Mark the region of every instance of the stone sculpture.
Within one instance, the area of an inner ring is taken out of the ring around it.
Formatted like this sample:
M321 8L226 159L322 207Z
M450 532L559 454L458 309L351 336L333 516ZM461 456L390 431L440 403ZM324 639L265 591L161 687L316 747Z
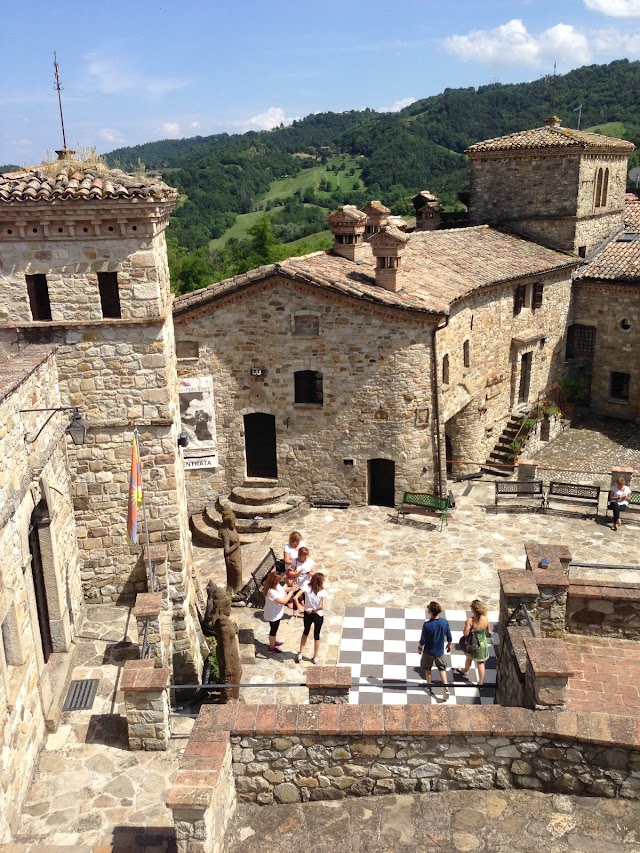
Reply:
M221 505L222 525L220 531L220 536L223 546L227 578L227 589L236 594L243 587L242 570L242 559L240 537L236 527L236 517L230 506Z
M207 586L207 602L205 614L202 625L205 635L215 637L216 643L216 655L218 666L220 684L238 684L242 677L242 666L240 660L238 641L238 628L230 618L231 612L231 597L228 591L210 581ZM239 701L239 688L225 688L221 691L220 702Z

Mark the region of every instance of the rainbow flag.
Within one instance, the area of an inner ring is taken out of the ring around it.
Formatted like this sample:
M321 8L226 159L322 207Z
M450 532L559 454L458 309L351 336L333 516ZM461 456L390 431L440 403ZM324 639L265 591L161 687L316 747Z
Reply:
M138 510L142 505L143 499L142 473L139 446L139 440L137 428L133 434L131 465L128 498L127 538L130 545L135 545L138 541Z

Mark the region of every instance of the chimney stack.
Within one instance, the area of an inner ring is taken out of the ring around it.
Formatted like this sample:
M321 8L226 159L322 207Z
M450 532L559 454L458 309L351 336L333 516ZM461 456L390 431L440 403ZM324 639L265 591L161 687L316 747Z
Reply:
M368 240L371 235L381 230L381 228L388 224L387 218L391 211L378 200L372 200L363 208L363 212L367 217L365 228L365 239Z
M353 205L344 205L326 218L334 238L333 252L351 261L362 260L364 245L363 237L368 216Z
M543 119L543 125L549 127L561 127L561 118L556 115L552 115Z
M411 199L413 205L415 210L416 220L416 231L427 231L436 230L440 227L441 219L441 208L438 197L424 189Z
M392 225L385 226L378 232L372 235L369 242L376 260L376 269L375 276L377 285L395 293L401 285L402 275L402 254L405 246L409 239L408 235Z

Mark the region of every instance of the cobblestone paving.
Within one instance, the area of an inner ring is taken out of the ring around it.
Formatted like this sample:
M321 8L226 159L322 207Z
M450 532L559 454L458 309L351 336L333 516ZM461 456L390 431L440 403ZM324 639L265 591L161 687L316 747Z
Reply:
M277 853L297 850L338 853L391 853L403 850L472 853L549 853L640 853L640 802L548 795L526 791L475 791L372 797L335 802L272 806L240 805L227 836L226 853Z

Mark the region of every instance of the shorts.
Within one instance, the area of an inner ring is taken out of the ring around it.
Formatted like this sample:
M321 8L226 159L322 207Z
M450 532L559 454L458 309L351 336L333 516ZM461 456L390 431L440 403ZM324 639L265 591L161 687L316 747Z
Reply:
M420 664L421 668L426 671L431 670L434 664L440 672L445 671L446 669L446 664L443 657L439 655L437 656L429 654L426 651L422 653Z

